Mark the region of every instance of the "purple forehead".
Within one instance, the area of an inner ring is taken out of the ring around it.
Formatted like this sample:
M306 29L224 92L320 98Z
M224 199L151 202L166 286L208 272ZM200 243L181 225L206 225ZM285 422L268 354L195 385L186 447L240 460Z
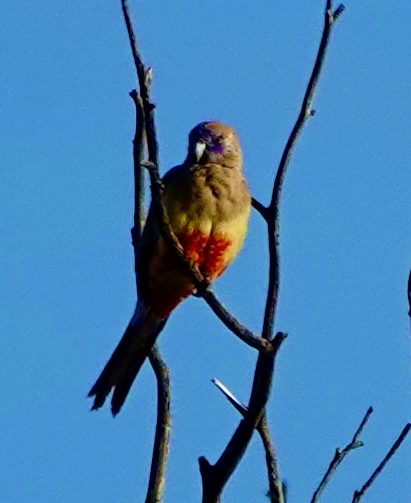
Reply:
M190 141L194 142L200 139L204 140L208 143L212 150L216 152L220 152L223 150L222 145L222 136L221 132L217 132L213 126L214 122L212 121L206 121L199 124L191 131L190 136ZM212 127L208 127L209 124Z
M194 127L190 134L191 137L200 138L207 138L207 139L213 136L213 133L211 129L207 127L207 124L211 121L206 121L208 122L203 122Z

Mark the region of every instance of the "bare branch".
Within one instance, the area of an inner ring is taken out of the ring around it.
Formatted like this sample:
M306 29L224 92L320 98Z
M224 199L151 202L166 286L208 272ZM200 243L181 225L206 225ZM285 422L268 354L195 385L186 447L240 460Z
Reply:
M359 491L355 491L352 501L352 503L358 503L362 498L367 491L384 468L388 462L395 453L405 439L411 428L411 423L408 423L403 429L401 433L387 454L382 461L378 466L371 476Z
M269 396L274 369L275 359L282 342L286 339L286 334L279 332L272 341L273 347L273 353L268 355L261 353L259 355L254 381L249 404L248 410L219 459L213 466L203 457L199 458L200 471L202 479L203 491L203 503L218 503L220 498L221 493L225 485L239 463L251 439L254 430L260 421L264 412L264 408Z
M157 381L157 420L155 437L148 490L145 503L161 503L164 490L166 462L168 457L170 437L171 420L170 409L170 382L168 369L156 345L154 345L149 355L149 359L155 373Z
M281 189L293 147L305 122L311 114L311 104L325 56L334 19L331 0L327 0L323 33L314 67L303 101L299 116L287 142L275 179L270 206L265 211L259 202L253 203L267 221L270 259L269 282L263 326L262 337L268 341L272 340L279 288L279 231L280 223L279 212ZM223 453L215 465L211 465L204 457L199 459L201 473L203 485L203 503L218 503L224 486L240 461L251 438L253 432L264 414L264 409L270 391L276 350L274 350L273 356L260 353L258 359L254 376L253 386L247 412ZM284 334L278 333L273 341L273 346L277 349L284 339ZM336 12L339 16L343 10L340 6Z
M281 191L285 176L292 152L301 131L306 121L312 114L311 106L317 86L317 84L324 62L334 21L340 16L345 8L341 5L332 14L332 0L327 0L324 21L324 26L321 40L313 70L305 93L299 115L290 135L281 158L275 179L274 184L271 201L267 210L268 214L269 241L270 259L270 280L267 298L262 336L267 339L271 338L274 327L274 320L278 301L279 279L279 268L280 264L279 255L279 239L280 227L279 212Z
M261 437L266 456L266 463L270 490L269 491L269 496L272 503L284 503L285 501L283 484L282 483L279 476L278 463L273 443L271 437L265 413L264 413L256 428L257 431ZM245 416L247 412L248 408L237 399L217 378L211 380L241 415Z
M138 292L138 273L139 253L141 242L142 231L144 224L145 213L144 208L144 171L140 165L144 157L144 113L142 101L140 96L134 89L130 94L135 104L136 110L136 123L135 136L133 142L134 179L134 225L131 231L132 237L132 242L134 249L136 286Z
M269 487L270 488L269 493L271 503L285 503L286 499L285 488L283 483L280 478L277 458L273 442L272 441L266 416L265 411L258 426L257 430L262 440L265 452L267 469L268 473Z
M130 45L132 52L139 82L140 93L143 105L145 120L145 126L147 138L147 145L149 156L149 161L153 163L157 166L158 156L158 146L156 136L156 131L154 121L154 106L150 100L151 69L144 66L138 47L137 40L133 28L127 0L121 0L123 13L129 38Z
M411 318L411 269L410 271L408 281L408 295L409 311L408 313Z
M142 164L144 157L144 137L147 112L151 118L153 108L150 104L149 95L149 85L151 78L151 72L145 69L140 57L137 46L137 42L134 34L126 0L122 0L123 11L139 80L140 94L134 90L130 94L135 104L136 110L136 128L133 143L134 177L134 186L135 190L134 201L134 226L132 230L132 242L134 250L136 284L137 292L139 291L138 270L142 231L144 224L144 172L142 168ZM145 503L161 503L165 482L165 474L169 448L171 419L170 410L170 382L168 369L156 345L150 350L149 359L155 373L157 384L157 419L149 482ZM149 146L151 150L151 154L156 160L157 154L157 146L155 130L151 129L150 134L151 142Z
M336 449L334 457L331 462L325 474L318 487L314 493L310 503L315 503L319 500L320 496L330 480L332 476L335 472L346 456L353 450L364 445L360 440L360 436L373 411L372 407L370 406L365 415L353 437L351 441L345 448L341 450L338 448Z
M273 350L271 342L257 336L238 322L220 302L212 291L208 289L198 292L198 296L202 297L207 303L219 319L225 324L227 328L245 343L261 352L268 353L272 352Z

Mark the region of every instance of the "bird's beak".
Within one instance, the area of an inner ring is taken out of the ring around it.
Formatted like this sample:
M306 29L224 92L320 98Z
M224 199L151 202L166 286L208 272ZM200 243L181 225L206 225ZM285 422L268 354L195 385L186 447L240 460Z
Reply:
M195 154L197 162L199 162L204 153L206 146L206 144L202 141L198 141L195 145Z

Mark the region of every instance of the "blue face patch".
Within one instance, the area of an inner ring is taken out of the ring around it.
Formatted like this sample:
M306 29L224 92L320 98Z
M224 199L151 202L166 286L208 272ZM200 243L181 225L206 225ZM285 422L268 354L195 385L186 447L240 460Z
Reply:
M219 137L212 137L212 139L209 145L209 150L213 153L222 154L224 151L224 146L221 141Z

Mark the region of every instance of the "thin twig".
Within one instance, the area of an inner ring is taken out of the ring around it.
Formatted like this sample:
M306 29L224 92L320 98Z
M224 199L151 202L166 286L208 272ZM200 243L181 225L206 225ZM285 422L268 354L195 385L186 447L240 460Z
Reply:
M388 462L395 453L405 439L411 428L411 423L408 423L403 429L401 433L387 454L370 477L359 491L355 491L352 501L352 503L358 503L362 498L367 491L384 468Z
M140 93L143 105L145 120L145 127L147 138L147 145L149 157L149 161L158 166L158 146L156 136L156 131L154 121L154 106L151 102L150 97L150 92L152 72L150 68L146 68L142 61L142 59L138 47L137 39L134 32L127 0L121 0L123 13L127 29L130 44L137 73L139 83Z
M408 294L409 311L408 313L411 318L411 269L410 271L408 281L408 290L407 288Z
M360 436L373 411L372 407L369 407L365 415L353 437L351 441L345 448L341 450L338 448L336 449L334 457L331 462L326 472L319 485L315 491L312 498L310 503L315 503L319 500L320 496L335 472L346 456L353 450L363 446L363 444L360 440Z
M282 481L280 479L279 474L278 463L274 447L269 430L266 414L264 413L256 428L261 438L265 452L266 458L266 463L270 490L269 491L269 495L271 503L284 503L285 499ZM242 416L246 415L248 408L237 399L217 378L211 380L234 407Z

